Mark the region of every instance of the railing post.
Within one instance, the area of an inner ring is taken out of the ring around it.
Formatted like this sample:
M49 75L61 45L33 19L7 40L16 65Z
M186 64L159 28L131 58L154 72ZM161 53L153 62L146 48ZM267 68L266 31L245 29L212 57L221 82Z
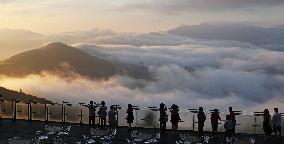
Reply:
M67 122L66 121L66 109L65 111L66 108L64 104L63 109L64 113L63 111L64 115L63 116L64 120L63 118L63 123Z
M66 117L65 108L65 104L69 105L67 104L70 102L67 102L63 101L62 104L62 122L64 125L65 121L65 115Z
M30 117L29 119L31 122L32 118L32 113L33 115L32 108L32 103L30 103Z
M80 114L80 123L82 126L83 121L82 123L83 111L81 107Z
M45 102L44 106L45 104L45 121L47 121L47 113L48 115L47 108L47 103Z
M116 119L117 123L116 121L117 127L117 129L119 125L118 121L119 122L118 118L119 120L119 115L117 107L116 106L117 118Z
M49 107L47 107L46 122L49 122Z
M199 112L199 110L194 108L188 109L189 111L189 112L193 113L192 120L193 133L195 130L195 114Z
M62 102L62 123L64 123L64 114L65 116L64 109L64 104Z
M255 116L255 124L254 131L254 135L256 135L256 128L257 122L257 118Z
M12 106L11 108L12 112L11 110L11 117L13 121L14 119L14 99L11 99L11 103L12 101L11 106Z
M193 133L195 130L195 115L193 115Z
M88 105L84 104L86 103L79 103L81 109L80 110L80 115L77 116L80 116L80 125L83 125L83 107Z
M17 118L16 113L17 115L17 103L15 99L14 104L14 114L13 112L14 116L14 120L18 119Z
M29 102L26 103L28 108L27 111L27 120L29 120Z

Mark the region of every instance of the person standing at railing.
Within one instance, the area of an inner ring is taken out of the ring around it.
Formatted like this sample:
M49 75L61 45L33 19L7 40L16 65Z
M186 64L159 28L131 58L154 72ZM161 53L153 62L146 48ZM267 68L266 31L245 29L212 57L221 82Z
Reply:
M89 111L89 126L90 126L94 127L95 123L95 116L96 110L96 106L95 106L93 101L90 101L90 104L88 105Z
M269 110L267 109L265 109L263 113L263 129L265 133L266 137L264 138L269 139L272 132L272 129L270 123L271 119L271 115L269 114Z
M163 134L165 133L166 129L166 124L168 120L168 116L166 112L167 110L166 106L164 105L166 104L161 103L160 106L159 110L160 112L160 120L159 118L160 124L160 133Z
M275 133L276 137L277 136L277 132L279 132L279 136L281 137L281 115L282 114L278 113L278 108L274 108L275 113L274 113L272 118L273 124L273 129Z
M171 107L170 113L171 111L171 117L172 129L173 131L177 131L178 129L178 122L181 120L179 114L179 107L175 104L174 103Z
M217 134L218 124L219 120L222 121L220 117L219 113L217 109L214 109L214 111L211 115L211 121L212 131L212 135L216 135Z
M108 112L109 124L111 127L111 128L115 128L116 126L117 120L116 116L117 118L117 113L116 109L113 105L111 106L110 107L110 111Z
M232 134L235 135L235 131L236 121L234 110L233 112L232 107L229 107L229 116L231 121L232 119L233 125Z
M206 121L206 116L204 112L203 111L203 107L199 107L199 111L197 115L198 121L198 136L201 138L203 135L204 122Z
M104 128L106 125L107 109L106 105L105 107L105 102L103 101L102 100L100 108L98 112L98 114L100 118L100 124L101 128Z
M126 119L129 126L129 132L131 129L131 124L133 123L134 119L133 108L131 104L128 104L128 108L126 114L127 112L127 116Z

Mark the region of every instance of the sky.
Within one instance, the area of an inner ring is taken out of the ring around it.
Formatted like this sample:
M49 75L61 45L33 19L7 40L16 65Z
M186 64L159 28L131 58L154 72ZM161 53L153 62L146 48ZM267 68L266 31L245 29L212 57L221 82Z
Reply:
M162 31L182 25L198 24L210 21L233 21L253 23L264 25L273 25L282 24L284 17L281 16L284 9L284 1L280 0L194 0L120 0L46 0L42 1L26 0L0 0L0 28L25 29L42 33L54 33L70 31L90 30L95 28L113 30L117 32L143 32Z
M62 101L67 97L74 102L78 101L78 96L86 102L95 96L99 100L105 100L109 102L125 104L129 102L137 105L141 103L154 105L163 100L168 104L177 103L185 107L191 107L206 106L211 109L216 106L226 108L231 104L239 109L248 109L261 106L272 108L276 102L282 104L283 111L284 75L283 65L284 61L284 19L283 15L284 7L284 0L43 0L0 0L0 60L4 60L18 53L41 47L51 42L59 41L73 46L91 54L114 62L118 62L123 64L140 65L142 60L149 71L157 74L154 81L142 81L126 76L116 75L106 80L88 79L76 74L71 81L46 72L39 75L29 75L23 78L8 77L0 75L0 85L15 90L22 89L26 92L58 101ZM216 26L205 24L203 22L215 22ZM145 87L140 88L135 85L145 84ZM187 66L191 69L187 70L183 67ZM190 98L190 102L184 100Z

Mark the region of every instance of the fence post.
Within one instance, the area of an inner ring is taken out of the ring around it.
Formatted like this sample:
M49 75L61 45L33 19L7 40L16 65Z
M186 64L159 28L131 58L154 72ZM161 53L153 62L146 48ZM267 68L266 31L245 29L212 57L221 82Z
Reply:
M193 115L193 133L195 130L195 115Z

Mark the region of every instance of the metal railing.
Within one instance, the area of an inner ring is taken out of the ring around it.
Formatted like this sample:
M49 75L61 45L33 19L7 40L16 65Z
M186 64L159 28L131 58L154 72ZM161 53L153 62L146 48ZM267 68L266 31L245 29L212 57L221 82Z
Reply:
M54 121L54 122L88 124L89 120L89 109L86 103L71 104L65 101L58 103L54 103L50 101L47 101L43 103L39 103L35 101L22 102L15 99L11 99L11 101L0 101L1 111L1 117L10 119L15 120L26 120L30 121L35 120L43 121L47 122ZM236 111L236 117L237 121L236 130L237 133L263 134L262 125L262 118L260 112L248 113L243 114L241 111ZM137 127L154 128L159 128L159 112L157 107L142 107L134 106L134 114L135 120L133 126ZM179 130L197 130L197 116L196 118L197 109L180 109L180 116L182 120L179 124ZM119 126L127 126L126 117L126 108L116 105L118 114L117 119ZM210 118L211 111L210 110L206 112L207 119L205 123L204 131L211 131ZM223 123L220 123L218 131L224 131L223 127ZM170 129L171 127L170 119L167 124L167 128ZM225 117L225 113L220 112L220 116L224 119ZM96 116L96 122L100 122L97 114ZM169 118L171 114L168 112Z

